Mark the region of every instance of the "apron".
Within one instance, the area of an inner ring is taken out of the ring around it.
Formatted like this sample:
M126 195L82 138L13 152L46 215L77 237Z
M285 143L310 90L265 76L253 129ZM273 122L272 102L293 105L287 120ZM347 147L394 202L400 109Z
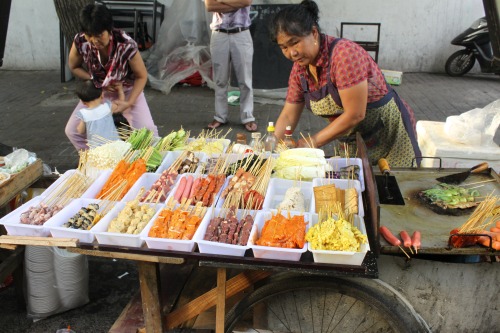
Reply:
M356 151L355 144L355 137L353 133L360 132L367 147L369 158L372 164L376 164L380 158L386 158L392 167L411 167L416 156L416 164L420 166L421 154L418 146L413 112L398 95L390 85L386 83L388 92L383 98L375 102L368 103L365 118L345 136L338 138L339 141L349 144L353 157ZM318 90L311 92L305 77L301 75L301 85L304 92L305 106L315 114L331 122L344 112L341 99L337 88L330 79ZM341 39L337 38L332 43L329 50L329 58L335 46ZM330 74L330 61L326 69Z

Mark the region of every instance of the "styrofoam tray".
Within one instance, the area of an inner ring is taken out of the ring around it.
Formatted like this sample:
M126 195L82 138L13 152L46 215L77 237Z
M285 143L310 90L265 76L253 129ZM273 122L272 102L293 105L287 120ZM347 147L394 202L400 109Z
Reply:
M194 240L198 235L201 230L199 225L197 229L191 240L181 240L164 238L150 237L148 235L150 230L157 218L161 211L161 208L155 215L152 219L150 223L144 228L140 235L141 239L146 242L148 248L155 249L164 250L168 250L186 252L193 252L196 244Z
M311 249L311 243L308 243L308 250L313 253L313 257L315 262L336 264L355 265L357 266L361 265L367 253L370 249L369 243L361 244L360 248L360 252L344 251L315 250ZM354 215L354 225L360 230L362 234L366 235L366 229L365 224L363 218L357 215ZM310 227L318 223L318 218L316 214L311 214L311 218Z
M364 210L361 190L360 187L360 182L356 180L337 179L325 178L314 178L312 184L312 194L310 208L310 213L318 213L315 209L314 187L320 186L324 185L335 184L335 187L341 189L345 189L354 187L356 189L358 196L358 215L364 218Z
M308 211L311 203L311 199L313 196L313 182L308 182L302 181L302 182L277 178L270 179L262 210L269 209L277 209L278 205L284 200L285 194L288 189L292 187L300 187L302 193L304 197L304 208Z
M83 198L93 198L100 190L109 176L113 170L103 170L99 175L93 182L91 179L91 183L81 196ZM74 174L79 171L72 169L68 170L63 174L46 189L42 192L40 196L45 198L52 195L56 194L54 191L65 182Z
M209 153L202 151L192 151L195 152L199 152L203 153L207 155L221 154L226 153L227 150L231 142L231 140L227 139L218 139L213 138L209 139L204 139L204 141L208 142L212 142L219 141L222 143L223 147L223 151L219 152ZM188 137L187 142L188 145L197 140L200 140L197 138L189 138Z
M79 199L75 199L57 214L51 218L45 223L45 226L50 232L53 238L78 238L80 242L91 243L95 240L95 235L88 230L75 229L64 227L63 224L65 223L72 217L83 207L87 207L89 204L94 203L101 205L104 201L94 199L83 198Z
M196 234L196 237L194 237L194 241L198 244L199 251L203 253L236 256L242 257L245 255L245 251L249 248L248 243L244 245L236 245L216 242L212 241L204 240L205 233L212 218L219 216L224 217L226 213L227 209L214 208L210 208L207 212L199 227L200 232ZM239 222L243 217L243 213L251 214L251 215L255 213L255 211L236 210L236 216Z
M140 234L129 234L113 232L107 232L108 227L110 223L123 209L127 204L124 202L118 202L106 215L90 230L95 236L99 244L108 245L114 245L130 247L141 247L144 242L141 238ZM162 205L149 204L145 203L139 205L148 205L154 208L156 212L154 213L156 214ZM151 224L153 219L152 218L143 230L147 228Z
M327 158L327 163L334 169L331 171L340 171L341 168L352 165L356 165L359 166L359 180L361 188L361 192L365 190L365 185L363 169L362 160L359 158L349 158L333 157L328 159Z
M252 230L248 244L253 251L254 257L259 258L274 259L294 261L299 261L302 254L307 251L307 241L302 249L296 249L272 247L256 245L255 243L260 237L261 231L266 221L271 219L273 213L276 214L277 210L266 210L264 211L259 211L256 215L254 223L254 227ZM309 223L310 213L290 212L290 216L300 215L304 215L304 219L305 223Z
M170 201L170 197L174 197L177 190L180 185L180 183L181 179L186 177L190 175L194 177L194 181L195 180L200 177L202 178L206 178L209 176L207 175L196 173L187 173L185 174L179 175L176 182L174 187L167 198L166 202ZM217 206L219 200L220 202L220 195L222 191L226 186L228 181L227 177L224 183L221 187L218 193L216 193L212 206L218 207Z
M155 173L157 174L161 174L164 170L166 170L181 156L184 151L182 150L178 150L180 151L171 151L167 153L162 162L158 168ZM198 167L196 168L195 173L197 173L201 172L202 167L205 162L207 158L206 154L205 154L201 152L193 152L195 156L199 159Z
M14 236L36 236L45 237L50 235L50 231L43 225L34 225L24 224L20 223L20 218L21 214L28 210L32 206L37 206L44 198L40 196L37 196L27 202L5 216L0 220L0 224L3 224L6 229L8 234ZM53 216L57 216L61 211L60 211Z
M143 196L148 192L151 187L161 176L161 174L153 173L145 173L140 177L121 200L123 202L127 202L133 200L138 194L142 187L144 189ZM178 176L176 180L172 186L170 191L165 194L167 198L170 193L175 186L175 184L179 178Z

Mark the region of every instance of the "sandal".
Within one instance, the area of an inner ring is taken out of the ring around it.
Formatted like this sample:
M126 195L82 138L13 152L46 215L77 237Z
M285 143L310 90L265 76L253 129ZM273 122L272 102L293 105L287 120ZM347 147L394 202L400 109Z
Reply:
M258 128L257 123L255 121L251 121L249 122L244 124L245 129L249 132L256 132Z
M210 129L215 129L221 126L226 124L227 123L223 123L216 120L214 120L206 126Z

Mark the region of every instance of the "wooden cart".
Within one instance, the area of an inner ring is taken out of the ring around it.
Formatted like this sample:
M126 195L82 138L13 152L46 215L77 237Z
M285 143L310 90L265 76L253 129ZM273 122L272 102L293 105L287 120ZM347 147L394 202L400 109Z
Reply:
M448 231L461 222L460 218L450 220L434 219L433 215L420 216L421 210L411 209L412 205L401 206L401 211L379 204L373 170L368 163L364 146L358 142L359 155L363 160L366 184L364 195L366 224L372 250L368 254L361 266L339 265L314 263L307 251L299 261L257 259L250 256L238 257L192 253L74 243L67 250L87 255L134 260L138 265L145 331L150 332L161 332L174 327L216 305L216 332L232 332L234 328L248 327L291 332L420 332L495 331L500 317L496 287L500 278L500 272L496 258L500 253L481 247L454 249L448 247ZM169 284L162 284L159 277L160 264L181 265L189 260L205 267L212 267L217 270L217 287L168 314L163 313L158 290L168 288ZM410 232L416 229L422 230L422 249L409 261L399 250L382 241L377 233L380 223L388 226L395 232L404 229ZM457 170L415 170L410 173L427 172L425 178L430 180ZM458 260L472 255L490 258L490 262L462 263ZM406 200L410 198L405 187L404 174L407 170L395 171ZM230 309L226 309L226 300L240 293L237 303ZM227 280L227 269L241 272ZM498 186L500 181L495 173L491 172L486 177L492 177ZM0 241L4 243L14 242L11 238ZM240 292L251 290L242 297ZM389 219L393 214L397 219Z

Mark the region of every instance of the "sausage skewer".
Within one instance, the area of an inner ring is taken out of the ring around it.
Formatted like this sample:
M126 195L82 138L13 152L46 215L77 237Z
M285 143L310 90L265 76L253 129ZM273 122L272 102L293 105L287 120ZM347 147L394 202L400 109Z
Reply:
M421 233L418 231L414 231L411 238L412 245L415 250L415 253L418 253L418 250L421 246Z
M406 256L410 259L410 257L407 253L401 246L401 242L398 238L394 236L388 228L384 226L381 226L379 230L380 230L380 232L386 241L390 244L394 246L398 246Z
M404 230L400 232L400 236L403 241L404 247L406 247L410 250L411 254L415 254L414 253L412 249L412 241L408 233Z

